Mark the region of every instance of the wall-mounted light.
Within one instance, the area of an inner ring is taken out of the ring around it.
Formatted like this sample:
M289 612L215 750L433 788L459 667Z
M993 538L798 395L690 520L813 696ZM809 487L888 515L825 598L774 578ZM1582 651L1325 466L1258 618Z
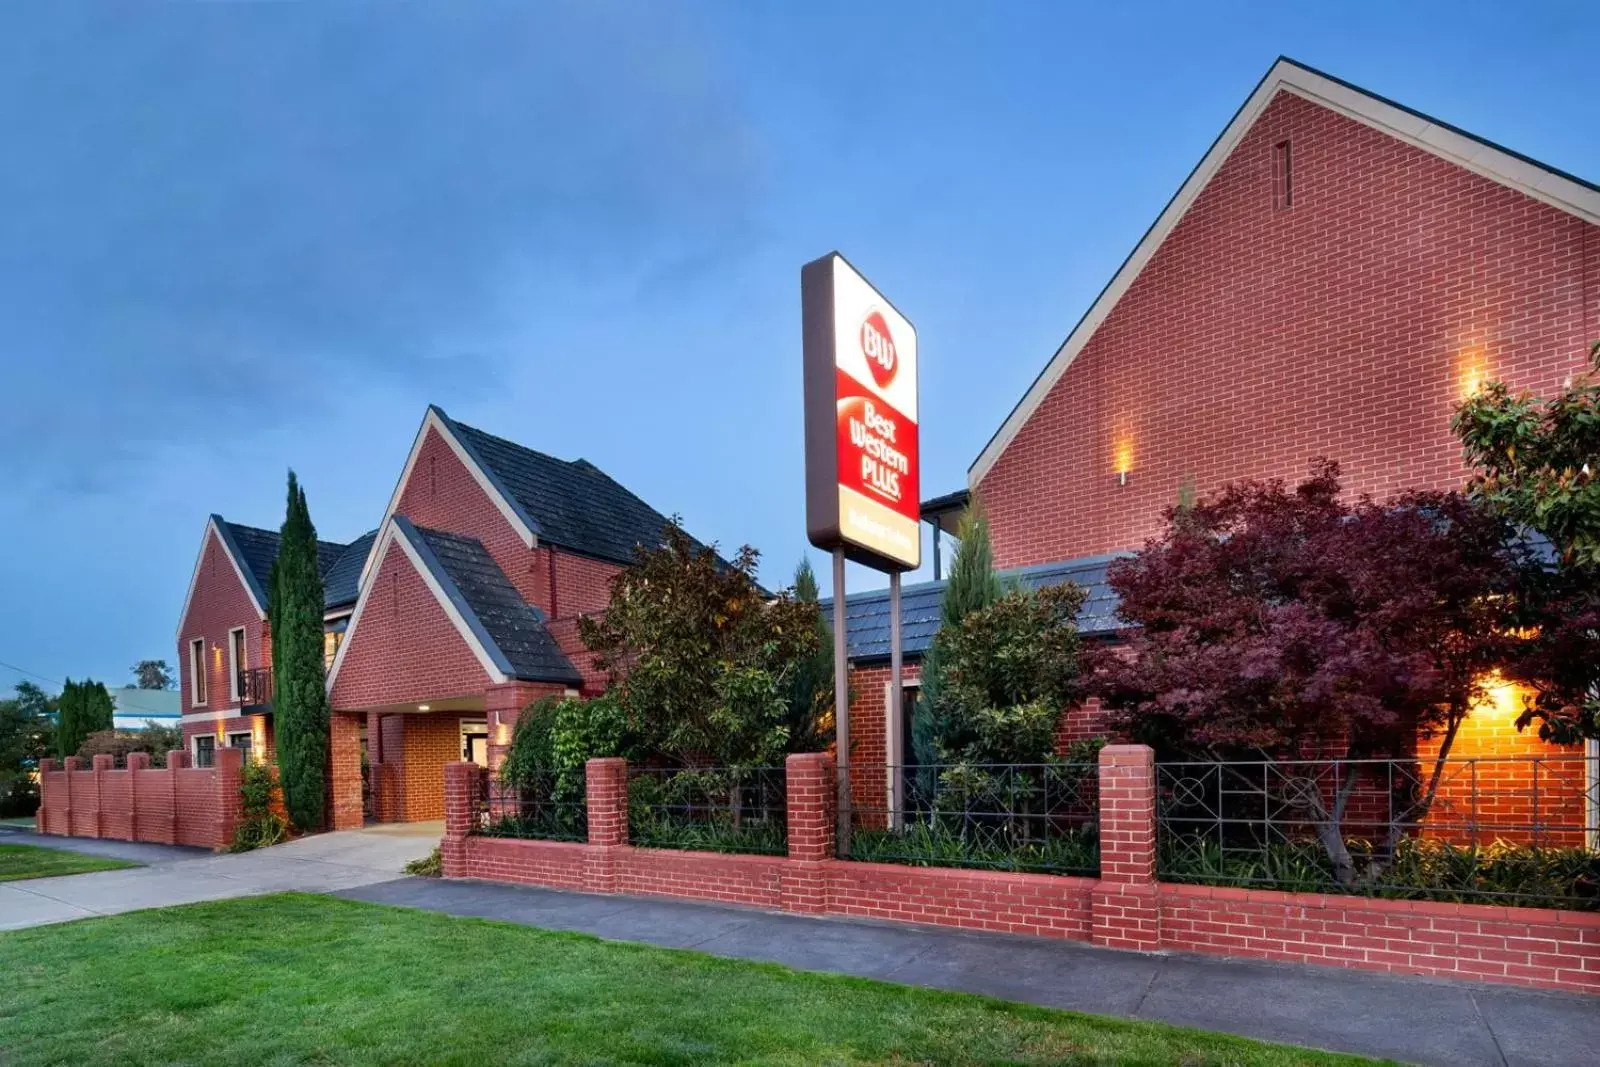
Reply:
M1130 481L1134 459L1133 445L1130 437L1124 435L1116 444L1114 450L1114 468L1117 487L1123 487L1128 485Z
M1457 359L1457 371L1459 400L1464 401L1472 399L1481 389L1488 376L1487 358L1485 353L1481 347L1474 346L1462 350Z
M501 746L506 746L510 744L512 739L512 731L508 724L502 722L497 724L495 733L496 743Z
M427 712L431 710L430 705L426 704L419 704L417 707L417 711L422 712Z

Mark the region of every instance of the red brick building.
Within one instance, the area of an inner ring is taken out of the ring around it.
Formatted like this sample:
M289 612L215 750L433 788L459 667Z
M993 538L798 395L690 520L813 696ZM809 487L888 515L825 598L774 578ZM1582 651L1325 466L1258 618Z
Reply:
M1584 366L1588 343L1600 337L1600 188L1291 61L1279 60L1236 114L972 465L967 482L989 511L997 563L1045 582L1072 576L1092 589L1084 630L1105 634L1115 629L1103 586L1104 562L1159 532L1161 512L1187 490L1203 495L1239 478L1300 479L1316 456L1340 460L1350 494L1460 487L1467 474L1448 425L1453 405L1492 376L1546 395ZM849 599L856 678L852 730L862 760L903 752L899 717L885 707L886 597L876 592ZM1476 716L1454 751L1461 756L1537 752L1544 746L1511 727L1512 710L1488 708ZM903 615L908 659L915 660L937 624L938 583L906 588ZM1069 715L1067 737L1094 733L1092 708Z
M519 711L541 695L594 692L601 684L576 634L579 615L605 609L611 577L631 562L635 546L658 544L667 518L585 460L563 461L452 420L440 408L429 407L378 528L349 544L318 545L326 595L325 629L331 722L331 812L336 829L360 825L364 806L381 821L417 821L443 818L443 765L462 758L497 766ZM278 534L210 517L178 629L186 743L203 766L220 746L270 751L273 745L267 590Z

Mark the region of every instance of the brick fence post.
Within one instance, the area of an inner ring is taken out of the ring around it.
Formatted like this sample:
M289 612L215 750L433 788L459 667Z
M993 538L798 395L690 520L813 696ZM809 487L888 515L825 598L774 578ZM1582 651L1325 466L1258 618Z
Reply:
M782 874L780 907L788 912L823 913L828 907L825 862L834 859L836 835L836 781L833 759L826 753L796 753L786 758L786 809L789 864Z
M114 769L115 759L111 754L95 754L91 760L95 804L93 837L100 838L105 836L104 822L105 818L103 795L104 773Z
M179 772L190 765L190 754L187 749L169 750L167 757L169 808L170 818L166 843L177 845L181 843Z
M128 753L126 761L128 776L129 820L129 840L140 841L139 794L140 772L148 768L150 761L149 754L140 752Z
M216 749L213 776L214 800L214 822L211 834L214 847L226 847L232 843L238 826L242 819L242 798L241 793L244 750L229 746Z
M1100 879L1092 894L1092 942L1109 947L1153 951L1160 947L1160 913L1156 871L1156 788L1153 750L1144 745L1110 745L1099 754Z
M628 808L627 763L623 758L594 758L586 762L586 795L588 838L589 846L585 856L584 883L589 892L615 893L615 862L617 849L626 846L628 839Z
M48 795L47 790L48 776L60 770L59 760L52 758L42 758L39 762L40 803L36 812L35 825L36 832L43 833L52 833L57 831L51 829L48 814Z
M65 797L66 801L64 812L65 828L63 832L69 836L75 835L74 816L74 785L75 773L82 768L82 759L76 756L63 758L62 767L64 772L63 779L65 783Z
M477 815L483 804L487 788L487 771L470 761L457 761L445 764L445 834L440 844L443 873L446 877L466 877L470 875L467 837L476 827Z

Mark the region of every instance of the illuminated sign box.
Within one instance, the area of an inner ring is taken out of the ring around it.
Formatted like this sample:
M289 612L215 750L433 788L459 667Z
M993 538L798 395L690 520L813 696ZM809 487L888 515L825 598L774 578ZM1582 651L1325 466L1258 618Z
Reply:
M840 547L850 559L884 571L914 570L920 565L917 336L914 327L838 253L832 253L802 267L807 529L811 544L829 551Z

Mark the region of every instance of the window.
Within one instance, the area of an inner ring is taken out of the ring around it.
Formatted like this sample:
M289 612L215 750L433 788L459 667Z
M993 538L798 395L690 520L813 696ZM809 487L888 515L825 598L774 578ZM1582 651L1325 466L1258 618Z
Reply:
M243 750L245 763L250 761L253 745L253 735L249 732L230 733L227 739L228 747Z
M1286 210L1293 205L1293 184L1291 144L1288 139L1274 145L1273 169L1274 207L1279 210Z
M350 620L350 616L344 616L329 622L325 623L324 642L324 650L325 672L331 671L333 663L346 634Z
M196 767L205 768L214 767L215 761L216 737L208 735L204 735L195 737L194 762Z
M245 631L243 627L230 630L229 639L231 702L238 703L243 697L245 690L244 672L247 664Z
M191 704L195 706L207 704L207 676L205 660L205 643L203 638L195 638L190 643Z

